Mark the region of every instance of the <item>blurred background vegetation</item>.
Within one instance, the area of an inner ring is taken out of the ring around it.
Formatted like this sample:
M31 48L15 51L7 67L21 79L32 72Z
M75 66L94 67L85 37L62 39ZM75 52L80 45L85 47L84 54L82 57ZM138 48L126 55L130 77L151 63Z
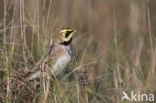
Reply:
M9 77L17 71L29 71L43 54L45 48L49 45L50 41L58 37L58 32L63 28L67 28L69 27L77 30L77 32L73 39L74 52L76 59L68 66L69 72L62 75L67 76L71 71L77 68L70 76L66 77L66 80L62 80L62 77L57 81L61 81L61 85L57 86L49 95L48 99L45 101L48 103L122 103L132 103L127 101L121 101L122 91L129 93L132 91L144 93L152 93L156 95L156 71L156 12L155 14L156 6L156 0L0 0L0 78L0 84L3 84L4 81L8 81ZM0 94L7 102L16 103L41 102L44 94L40 89L40 92L35 92L32 96L30 95L26 97L19 93L10 97L11 93L7 91L7 95L2 95L0 90ZM1 99L0 102L4 102ZM6 83L10 85L12 84Z

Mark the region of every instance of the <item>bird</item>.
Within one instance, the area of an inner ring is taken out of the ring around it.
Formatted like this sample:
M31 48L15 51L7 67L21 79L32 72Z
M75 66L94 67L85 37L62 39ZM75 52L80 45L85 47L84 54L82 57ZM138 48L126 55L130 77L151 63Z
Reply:
M50 69L50 70L48 69L48 72L51 72L53 76L59 75L67 66L71 61L73 56L72 39L73 35L75 34L76 30L69 28L64 29L60 30L58 38L54 40L53 41L50 45L48 51L43 60L40 60L35 67L36 68L37 68L31 75L30 74L27 80L32 80L36 78L40 77L41 73L41 69L40 71L39 67L41 67L46 64L48 64L48 66Z

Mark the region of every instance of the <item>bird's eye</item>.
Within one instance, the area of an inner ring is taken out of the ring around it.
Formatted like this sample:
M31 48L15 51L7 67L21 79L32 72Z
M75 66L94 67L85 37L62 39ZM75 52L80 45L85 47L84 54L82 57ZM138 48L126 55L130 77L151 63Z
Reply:
M68 36L73 32L71 31L67 31L65 35L66 38L68 38Z

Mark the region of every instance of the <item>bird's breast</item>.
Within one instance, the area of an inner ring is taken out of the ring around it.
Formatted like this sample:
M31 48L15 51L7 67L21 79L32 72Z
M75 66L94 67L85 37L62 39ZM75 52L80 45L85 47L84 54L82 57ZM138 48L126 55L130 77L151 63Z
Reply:
M52 69L52 73L55 75L56 75L63 71L70 62L72 58L72 52L71 48L67 48L67 52L66 52L60 56L59 57L54 64Z

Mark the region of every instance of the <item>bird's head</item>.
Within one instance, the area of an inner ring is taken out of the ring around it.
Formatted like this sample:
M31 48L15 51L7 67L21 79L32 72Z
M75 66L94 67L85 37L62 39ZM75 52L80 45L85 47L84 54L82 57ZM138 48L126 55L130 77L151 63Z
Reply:
M60 36L59 34L61 41L67 43L65 42L70 42L71 41L73 36L76 31L77 30L71 29L64 29L60 31Z

